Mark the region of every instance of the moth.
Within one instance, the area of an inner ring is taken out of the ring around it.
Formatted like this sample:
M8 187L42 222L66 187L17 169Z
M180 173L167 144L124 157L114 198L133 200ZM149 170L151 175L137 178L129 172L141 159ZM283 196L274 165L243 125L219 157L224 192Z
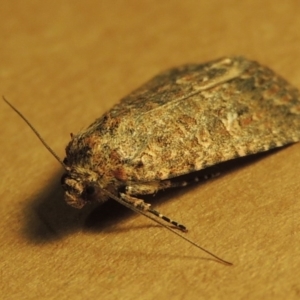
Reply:
M66 172L62 177L61 182L67 203L78 208L95 201L102 202L112 198L126 206L149 217L160 218L185 232L185 226L163 215L152 208L150 204L144 202L142 195L154 194L158 191L177 186L186 186L186 181L178 182L177 178L232 159L265 151L299 141L300 137L300 102L299 91L270 69L243 57L235 56L219 59L201 64L187 64L161 73L123 99L119 103L84 130L71 136L71 140L66 148L66 158L62 161L46 146L63 166ZM204 249L210 254L223 261L218 257Z

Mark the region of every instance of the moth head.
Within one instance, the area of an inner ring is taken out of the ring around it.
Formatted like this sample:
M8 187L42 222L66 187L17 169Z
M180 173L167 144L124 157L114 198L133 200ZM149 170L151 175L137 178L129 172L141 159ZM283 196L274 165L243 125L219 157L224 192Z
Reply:
M64 174L61 179L61 184L65 192L65 201L70 205L76 208L81 208L86 204L98 201L106 201L107 197L103 191L97 183L94 177L89 174L83 174L79 172L71 172L67 170L67 173Z
M15 108L12 104L3 97L3 100L25 121L35 134L42 143L61 165L65 168L66 172L61 179L62 186L65 190L65 194L66 202L71 205L78 208L82 207L86 204L95 201L105 201L108 197L104 190L100 188L99 184L95 184L99 181L95 173L91 172L87 173L86 170L78 168L76 170L72 170L69 166L67 160L62 161L58 156L44 140L38 132L32 125L23 115L19 110Z

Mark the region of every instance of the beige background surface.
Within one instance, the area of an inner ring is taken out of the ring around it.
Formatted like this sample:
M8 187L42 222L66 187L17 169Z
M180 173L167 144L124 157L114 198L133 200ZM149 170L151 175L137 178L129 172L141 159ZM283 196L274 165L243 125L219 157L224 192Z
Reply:
M296 144L236 168L216 179L191 187L157 195L153 200L156 207L167 215L185 224L190 230L187 236L213 252L234 263L233 267L227 267L212 260L206 255L143 217L130 212L113 202L80 210L65 205L59 181L63 170L45 149L25 124L4 102L0 102L1 146L0 163L1 181L0 196L1 298L6 299L239 299L300 299L299 221L300 215L299 187L300 144ZM88 125L121 98L162 70L188 62L203 62L226 55L242 54L269 66L300 88L300 4L298 0L238 1L139 1L14 1L2 0L0 12L1 35L0 60L0 93L6 96L31 121L54 150L62 157L70 134Z

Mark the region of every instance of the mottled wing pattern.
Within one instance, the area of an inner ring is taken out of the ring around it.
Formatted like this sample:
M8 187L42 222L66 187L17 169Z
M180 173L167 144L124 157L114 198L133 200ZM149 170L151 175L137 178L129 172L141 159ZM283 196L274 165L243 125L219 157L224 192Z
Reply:
M200 64L190 64L168 70L156 76L139 88L131 93L120 101L110 112L111 116L123 118L127 113L131 114L136 113L138 116L145 112L155 113L152 111L159 108L165 109L161 106L174 106L175 103L180 101L209 88L222 83L239 76L244 70L248 68L250 62L242 57L237 57L233 59L229 58L221 59L211 62Z
M122 174L127 180L138 181L144 181L163 180L206 168L212 165L235 158L264 151L290 143L300 141L300 99L299 92L283 79L267 68L241 57L230 57L200 65L188 65L170 70L159 75L131 94L110 111L110 117L116 119L122 116L122 121L116 128L113 134L118 142L118 155L123 159Z

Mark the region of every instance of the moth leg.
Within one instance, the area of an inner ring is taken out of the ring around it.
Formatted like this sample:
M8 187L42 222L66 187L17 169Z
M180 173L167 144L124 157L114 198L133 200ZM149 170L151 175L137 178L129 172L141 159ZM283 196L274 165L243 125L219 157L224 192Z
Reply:
M185 226L169 218L164 215L153 209L152 209L150 204L144 202L144 200L131 196L128 194L120 193L121 198L126 202L131 205L132 205L138 209L139 210L146 212L148 212L156 216L169 223L173 225L180 230L184 232L188 231L187 230Z
M133 195L143 195L154 194L159 190L171 187L170 182L170 180L167 180L163 181L157 181L141 183L132 182L128 185L126 187L126 194Z
M216 170L216 172L199 175L187 180L178 181L170 180L165 180L168 182L169 186L168 185L167 188L171 188L178 187L182 187L195 183L205 180L208 180L219 176L221 172L217 172ZM162 185L162 189L166 188L166 187L163 186ZM167 185L167 183L164 184ZM163 182L165 182L164 180Z
M173 179L160 181L157 181L142 183L131 182L127 187L126 185L126 194L133 195L139 195L154 194L160 190L163 190L168 188L181 187L187 186L187 185L198 182L202 180L207 180L218 176L220 175L219 171L214 173L207 174L200 176L195 176L194 178L187 180L177 181Z
M177 228L183 231L187 231L185 226L169 218L157 211L151 208L150 204L144 202L142 199L131 196L134 195L138 195L155 194L157 191L169 188L186 186L189 184L197 182L204 179L209 179L215 177L219 175L216 171L215 173L207 174L200 176L196 176L190 180L175 181L174 179L169 180L157 181L142 183L130 182L126 187L126 193L121 193L120 195L123 200L132 205L138 209L143 211L148 212L156 216L173 225Z

